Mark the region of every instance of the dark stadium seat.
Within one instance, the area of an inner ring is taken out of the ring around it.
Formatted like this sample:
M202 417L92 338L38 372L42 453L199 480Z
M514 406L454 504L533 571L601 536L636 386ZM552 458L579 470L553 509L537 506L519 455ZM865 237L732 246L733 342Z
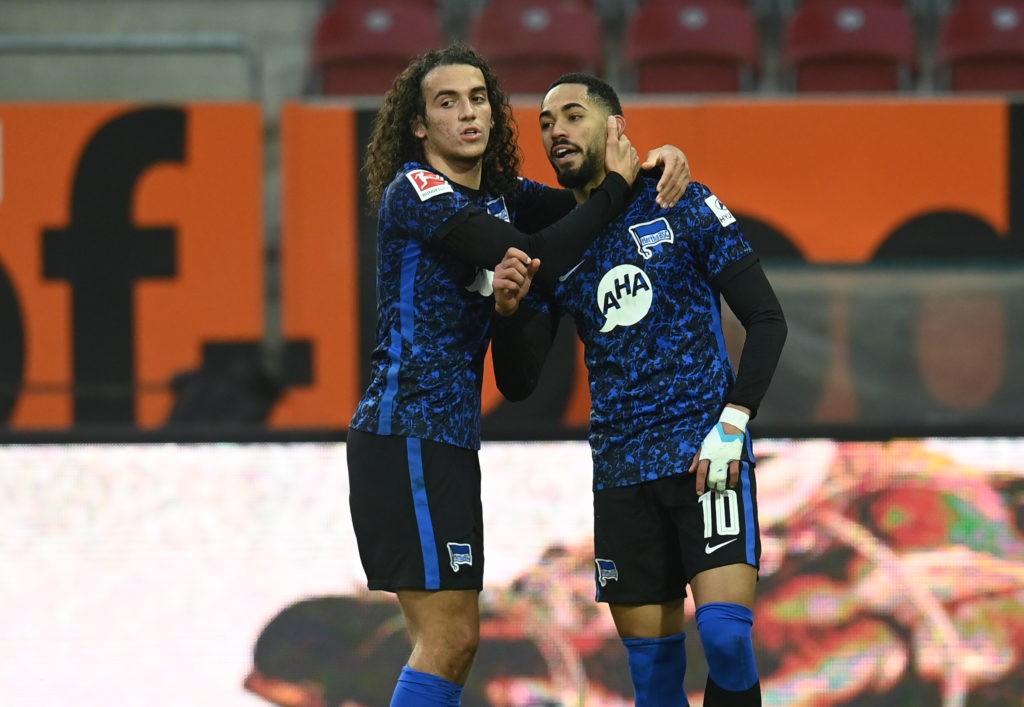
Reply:
M801 6L810 4L834 2L834 0L774 0L779 9L780 13L788 17L794 13ZM940 0L866 0L875 4L880 4L892 6L901 9L910 9L927 4L934 4Z
M880 4L902 9L909 9L909 6L912 4L913 0L867 0L868 2L872 2L875 4ZM822 2L822 0L803 0L804 4L812 2ZM831 0L824 0L825 3Z
M315 77L314 92L330 95L382 95L413 57L425 51L443 46L444 40L437 12L430 1L408 2L401 0L337 0L320 16L314 33L311 62Z
M755 19L744 3L715 0L646 0L630 17L627 25L624 48L625 83L637 92L732 92L754 89L759 61L758 29Z
M940 32L938 60L940 85L954 91L1024 91L1024 0L962 0L944 19Z
M783 66L784 86L800 92L899 91L913 89L917 66L917 47L912 17L905 8L876 0L811 0L803 3L788 19L783 44Z
M475 16L470 33L470 43L486 57L499 78L504 89L510 93L544 93L551 82L561 74L572 71L583 71L600 74L603 68L603 55L599 22L595 12L582 3L563 0L492 0Z

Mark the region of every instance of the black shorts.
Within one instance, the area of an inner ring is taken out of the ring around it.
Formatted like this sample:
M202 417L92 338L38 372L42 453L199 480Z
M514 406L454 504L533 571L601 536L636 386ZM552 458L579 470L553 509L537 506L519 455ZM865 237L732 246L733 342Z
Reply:
M708 492L699 498L696 494L696 474L684 473L641 484L596 491L594 496L595 574L598 601L619 604L658 604L686 597L685 585L697 574L708 569L740 563L758 568L761 551L756 499L756 482L752 463L742 461L738 486L723 493Z
M347 439L347 456L350 490L350 508L361 561L371 589L394 591L401 589L482 589L484 564L480 466L477 451L415 438L384 436L350 430Z

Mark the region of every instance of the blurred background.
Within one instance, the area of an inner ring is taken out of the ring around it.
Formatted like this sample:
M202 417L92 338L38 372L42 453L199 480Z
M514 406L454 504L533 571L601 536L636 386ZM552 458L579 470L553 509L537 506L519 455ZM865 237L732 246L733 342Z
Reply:
M307 599L326 602L346 639L339 651L383 672L360 668L350 699L378 705L406 646L388 597L366 594L349 534L344 473L344 432L363 387L374 326L375 221L359 179L364 149L385 89L413 55L459 38L487 55L514 101L526 176L552 183L536 124L540 96L560 73L581 69L606 77L622 94L630 137L641 151L670 142L686 151L694 175L725 202L760 255L787 314L791 333L770 393L751 429L760 441L766 564L755 630L769 705L1021 705L1024 692L1024 481L1024 0L0 0L0 518L0 574L5 580L0 651L34 657L0 668L0 690L20 706L54 702L41 679L55 669L80 705L132 704L165 664L175 666L175 689L143 700L146 704L258 704L240 688L260 629L282 608ZM587 375L575 334L567 323L534 397L512 405L485 383L485 470L511 454L531 460L521 477L491 477L524 511L488 517L490 535L513 561L494 565L486 595L492 656L518 656L485 664L466 704L631 704L624 654L591 597ZM129 696L110 666L140 662ZM704 665L694 648L691 701L700 704ZM737 352L743 330L728 318L727 343ZM577 588L552 605L548 585ZM548 485L552 468L567 485Z

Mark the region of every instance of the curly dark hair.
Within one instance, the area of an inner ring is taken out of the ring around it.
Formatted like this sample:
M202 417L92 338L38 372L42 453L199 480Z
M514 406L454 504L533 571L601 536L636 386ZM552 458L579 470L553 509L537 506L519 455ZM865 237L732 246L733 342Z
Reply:
M383 104L375 119L363 169L366 178L368 199L371 207L379 206L388 185L405 162L425 160L421 141L413 135L411 125L417 117L425 118L426 106L421 87L425 75L436 67L448 65L468 65L478 68L483 74L492 111L493 125L488 144L483 156L481 188L490 193L503 196L512 201L518 192L516 185L520 170L521 157L517 141L518 133L507 94L502 90L498 79L482 56L468 45L456 42L445 48L433 50L416 57L395 80L385 96Z

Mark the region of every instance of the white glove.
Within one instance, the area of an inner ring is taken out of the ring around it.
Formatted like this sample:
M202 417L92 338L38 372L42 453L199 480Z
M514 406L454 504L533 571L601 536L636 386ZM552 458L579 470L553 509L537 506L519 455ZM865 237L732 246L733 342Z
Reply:
M728 483L730 462L741 458L746 426L750 416L737 408L724 407L719 420L703 440L699 454L699 460L709 460L709 465L705 488L719 492L725 492ZM724 431L723 422L739 428L741 432L733 435Z

